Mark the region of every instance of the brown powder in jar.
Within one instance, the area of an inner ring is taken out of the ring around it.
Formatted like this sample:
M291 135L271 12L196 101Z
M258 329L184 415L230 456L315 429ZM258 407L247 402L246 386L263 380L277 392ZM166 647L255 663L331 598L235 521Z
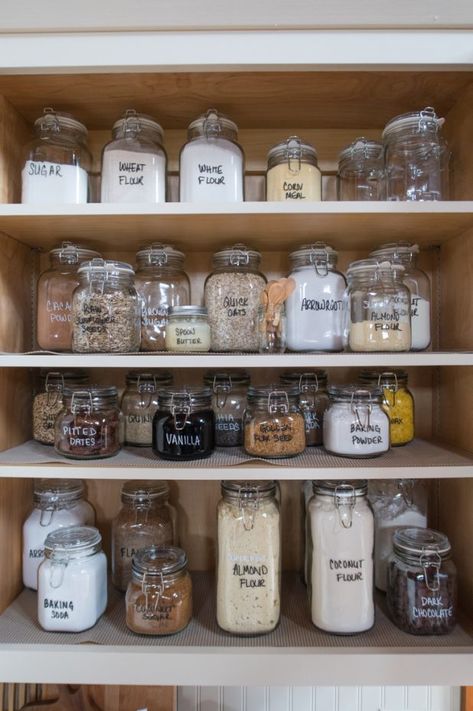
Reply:
M148 591L147 595L143 592L142 585L133 580L129 584L126 595L126 624L134 633L150 635L170 635L181 631L187 626L192 616L192 583L190 574L186 572L173 580L165 581L163 593L159 594L158 587Z
M247 453L257 456L273 458L294 456L304 451L305 447L305 422L302 414L295 413L286 415L276 415L272 417L267 415L255 416L245 425L244 440L244 448Z

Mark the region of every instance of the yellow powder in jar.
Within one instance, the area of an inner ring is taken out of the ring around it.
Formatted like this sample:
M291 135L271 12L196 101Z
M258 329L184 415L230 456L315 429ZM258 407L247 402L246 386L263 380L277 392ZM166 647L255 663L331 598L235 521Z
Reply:
M290 170L287 161L278 165L273 166L267 173L267 201L276 201L297 200L304 199L312 201L321 201L321 172L317 167L305 162L301 163L300 170L296 171Z
M392 446L403 445L413 440L414 436L414 404L412 396L406 388L400 388L395 392L389 388L384 388L383 408L390 420L390 437Z

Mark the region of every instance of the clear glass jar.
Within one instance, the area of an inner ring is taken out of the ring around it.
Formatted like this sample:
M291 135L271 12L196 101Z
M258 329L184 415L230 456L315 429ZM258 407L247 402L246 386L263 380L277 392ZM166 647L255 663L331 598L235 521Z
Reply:
M121 118L114 123L112 130L112 139L103 149L102 160L101 203L162 203L166 201L166 179L167 157L163 144L163 131L160 125L150 116L128 109Z
M96 459L109 457L115 455L121 449L122 433L122 418L118 402L118 393L115 387L90 386L79 390L64 388L64 407L56 419L55 434L55 449L57 453L73 459Z
M429 276L418 267L416 262L419 251L418 245L400 241L401 242L384 244L369 255L381 261L387 260L393 263L399 263L404 267L403 282L409 289L411 296L411 350L425 350L430 345L431 339L431 286Z
M329 405L324 415L323 426L323 438L325 449L329 452L341 456L360 458L365 458L377 456L388 451L390 446L390 427L389 418L383 408L383 391L379 388L370 388L357 385L333 385L328 387L329 399Z
M165 350L165 340L169 311L171 307L189 305L191 300L190 280L184 270L184 263L185 255L170 245L158 243L154 243L149 246L138 251L136 255L137 266L135 280L135 286L141 301L141 351L156 351Z
M314 482L314 496L309 502L307 515L309 539L309 565L308 588L312 622L320 629L334 634L354 634L368 630L374 625L373 573L374 519L367 497L367 482L362 480L350 481L328 481Z
M329 403L329 399L327 389L327 373L322 370L315 370L310 372L292 372L286 371L280 376L280 380L283 386L297 386L299 393L299 403L305 422L305 442L306 446L317 446L323 444L323 421L324 415Z
M122 508L112 522L111 564L113 586L125 592L132 575L132 558L137 554L139 550L152 545L173 545L175 541L175 514L168 503L169 495L169 487L166 481L129 481L123 485L121 493Z
M182 148L180 154L180 202L218 203L227 202L240 202L244 200L244 153L237 141L238 126L231 120L214 109L210 109L189 124L187 142Z
M287 324L287 348L292 351L339 351L343 349L344 307L344 296L346 285L345 277L336 269L338 253L322 241L303 246L289 255L292 266L290 276L296 282L296 288L288 297L286 302Z
M55 436L55 422L58 414L63 408L63 392L65 387L71 388L87 386L89 379L88 374L84 371L58 372L41 371L40 375L41 383L39 390L35 395L33 402L33 438L42 444L53 445Z
M192 619L192 580L187 568L187 556L182 549L170 546L153 546L139 550L133 558L132 577L127 589L125 601L126 607L126 623L129 629L138 634L157 635L161 636L174 634L183 630Z
M244 415L244 449L248 454L263 458L274 458L289 457L302 453L305 448L305 422L299 403L299 389L295 387L284 387L278 384L265 386L249 387L247 397L248 405Z
M347 293L348 306L347 311L347 341L348 349L355 352L372 351L409 351L411 347L411 325L410 308L411 296L408 287L403 283L404 267L398 264L370 258L352 262L347 269L348 284Z
M383 131L383 141L385 148L386 176L386 191L388 200L427 201L449 199L449 178L451 154L445 139L441 134L441 127L446 119L438 118L432 106L425 109L397 116L390 120Z
M36 320L38 345L41 349L56 351L70 351L72 347L72 299L75 288L79 285L78 268L84 262L100 256L97 252L82 247L76 244L65 241L61 246L49 251L50 266L39 277L37 288Z
M158 408L153 421L153 451L163 459L176 461L202 459L210 456L215 447L215 416L211 405L212 393L209 388L187 387L179 390L162 390L158 395Z
M168 320L166 331L165 343L167 351L184 352L208 352L210 348L210 344L211 336L207 308L196 305L187 305L171 307L169 311Z
M243 416L246 405L247 390L250 383L250 377L248 373L241 371L208 371L204 376L204 384L212 389L212 406L215 416L215 445L227 447L239 446L243 445Z
M414 399L407 386L409 377L405 371L395 370L386 372L374 371L361 371L360 378L360 384L382 388L383 392L383 408L389 418L390 424L390 438L391 446L405 445L413 440L415 435Z
M158 407L158 395L159 389L173 384L173 377L171 373L166 371L156 372L146 372L135 370L127 372L126 381L126 388L122 396L121 405L124 427L124 441L126 445L148 447L152 446L152 424L154 415Z
M457 574L455 565L451 558L451 545L446 535L435 530L411 527L395 531L393 538L393 553L388 564L387 606L393 621L402 631L417 635L438 635L450 633L456 625L457 599Z
M382 143L363 137L359 137L341 151L339 155L337 179L338 199L342 201L376 201L385 199L385 179L384 148Z
M285 352L287 344L287 339L286 335L287 329L287 322L285 304L281 303L276 304L271 303L267 303L258 307L258 327L259 353L281 353Z
M322 176L318 164L316 150L312 145L304 142L297 136L291 136L286 140L281 142L269 150L267 158L268 164L266 179L266 201L304 200L315 201L322 201Z
M123 353L140 351L141 304L134 285L134 272L131 266L122 262L99 259L94 259L81 265L78 270L80 282L73 295L72 316L72 325L73 331L72 348L74 352L116 352Z
M26 587L36 590L38 570L41 563L44 559L44 542L49 533L58 529L74 525L95 525L95 512L91 505L84 498L84 486L82 480L52 479L41 479L34 482L33 493L33 509L23 524L23 583Z
M259 270L261 256L259 252L249 249L245 244L236 244L213 254L213 271L206 279L204 289L204 301L208 310L211 336L211 351L234 351L255 352L259 351L258 328L258 310L260 303L260 296L266 284L266 278Z
M223 481L221 485L222 497L217 508L217 533L218 545L217 568L217 623L225 631L240 635L253 635L271 632L278 624L280 616L281 542L279 504L276 496L278 488L275 481Z
M25 160L21 174L22 182L21 203L26 204L81 204L88 202L88 172L91 168L92 158L86 144L87 130L83 124L67 113L55 111L51 108L45 108L42 116L34 122L36 138L25 147Z

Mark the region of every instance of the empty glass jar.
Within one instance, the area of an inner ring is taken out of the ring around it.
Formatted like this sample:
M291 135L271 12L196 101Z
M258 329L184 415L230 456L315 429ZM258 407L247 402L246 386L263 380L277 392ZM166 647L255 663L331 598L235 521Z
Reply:
M361 137L342 150L339 156L338 173L338 200L373 201L385 199L385 182L384 149L382 143Z
M204 376L204 384L212 389L212 405L215 415L215 446L239 446L243 444L243 415L246 405L247 390L250 383L250 377L248 373L241 371L209 371Z
M134 370L127 373L126 380L126 388L122 396L121 405L124 427L124 440L126 444L133 446L152 446L152 426L153 418L158 406L158 389L171 385L173 381L172 373L166 371L156 372L146 372Z
M292 136L271 148L267 155L268 166L266 178L266 200L271 201L303 200L316 201L321 201L322 183L322 175L318 166L316 150L313 146L303 141L297 136Z

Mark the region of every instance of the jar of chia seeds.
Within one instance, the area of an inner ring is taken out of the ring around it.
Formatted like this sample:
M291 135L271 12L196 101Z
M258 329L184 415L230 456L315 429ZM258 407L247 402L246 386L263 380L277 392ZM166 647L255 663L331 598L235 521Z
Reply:
M373 387L383 388L383 409L390 419L390 440L392 446L404 445L414 440L414 399L407 386L409 377L405 371L395 370L386 372L374 371L361 371L360 376L360 383Z
M250 375L243 371L208 371L204 376L204 384L212 389L212 405L215 415L215 446L241 446L243 442L243 415L246 405L247 390L250 383Z
M42 444L53 445L55 434L55 423L57 416L63 408L63 392L65 387L71 388L87 386L90 378L85 371L53 372L42 370L40 374L41 382L40 387L33 400L33 438Z
M182 389L172 389L162 390L158 395L158 407L153 420L153 451L163 459L180 461L206 458L212 453L215 447L215 416L211 405L212 395L210 388L187 387Z
M126 380L126 388L122 397L121 404L124 426L124 440L126 444L133 446L152 446L152 426L153 418L158 406L158 389L171 385L173 381L172 373L166 371L148 372L134 370L127 373Z
M327 375L325 371L319 370L315 370L311 372L285 372L280 377L281 383L285 386L297 385L299 392L299 403L304 417L305 425L306 446L314 446L323 444L323 417L329 403L329 399L327 389Z

